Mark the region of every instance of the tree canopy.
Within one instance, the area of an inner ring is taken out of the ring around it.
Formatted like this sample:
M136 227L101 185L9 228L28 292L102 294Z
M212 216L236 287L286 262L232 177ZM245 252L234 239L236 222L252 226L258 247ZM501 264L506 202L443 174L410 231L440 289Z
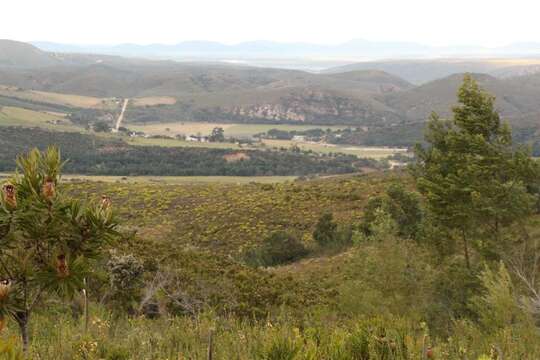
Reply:
M427 147L416 146L417 162L413 170L418 189L425 197L429 210L438 224L450 230L462 240L467 265L470 265L470 242L478 250L488 253L494 248L502 245L499 238L501 229L532 213L537 196L529 191L530 185L538 182L539 166L531 157L528 149L513 147L510 127L501 121L498 113L494 107L494 97L490 95L480 88L472 76L466 75L458 94L458 105L453 108L453 118L449 120L441 120L437 114L432 114L426 134Z

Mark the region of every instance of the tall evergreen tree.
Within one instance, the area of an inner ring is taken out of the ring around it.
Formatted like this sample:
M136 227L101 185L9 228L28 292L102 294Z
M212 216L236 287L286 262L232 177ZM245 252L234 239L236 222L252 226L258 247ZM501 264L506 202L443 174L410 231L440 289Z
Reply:
M513 147L510 127L501 121L498 113L494 108L494 97L482 90L470 75L466 75L458 94L458 105L453 108L453 119L449 121L441 120L437 114L432 114L426 135L427 147L416 146L417 163L413 170L419 191L425 195L428 207L437 223L448 229L461 240L466 263L469 268L471 264L471 249L475 248L485 254L494 255L498 247L502 246L500 235L503 228L526 216L532 211L536 196L527 192L527 187L538 180L538 165L531 157L526 149L517 149Z
M109 198L104 196L99 204L87 204L64 195L59 191L58 186L62 164L59 151L55 148L50 148L44 152L33 150L17 159L17 173L12 179L2 185L2 193L0 207L0 325L4 324L9 315L19 324L24 350L28 348L29 340L28 325L32 312L41 305L45 296L69 297L84 287L84 279L92 272L91 261L97 258L103 248L118 235L116 231L117 224L113 215Z

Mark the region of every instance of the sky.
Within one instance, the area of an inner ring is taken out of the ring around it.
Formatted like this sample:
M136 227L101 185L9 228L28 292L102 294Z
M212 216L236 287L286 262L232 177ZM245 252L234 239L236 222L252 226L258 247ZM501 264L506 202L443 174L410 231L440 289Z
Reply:
M160 43L169 44L192 40L216 41L229 44L245 41L264 40L284 42L308 42L322 44L336 44L355 39L363 39L375 41L408 41L439 46L466 45L499 46L517 42L540 42L540 27L537 22L540 11L540 1L534 0L350 0L176 0L19 0L15 1L3 0L0 5L0 38L24 41L49 41L76 44Z

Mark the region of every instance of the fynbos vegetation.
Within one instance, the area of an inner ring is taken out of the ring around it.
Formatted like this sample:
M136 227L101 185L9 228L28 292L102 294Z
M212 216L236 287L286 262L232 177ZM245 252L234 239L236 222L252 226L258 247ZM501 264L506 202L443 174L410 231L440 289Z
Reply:
M540 165L525 148L514 146L510 129L500 119L493 106L493 99L468 76L458 95L459 102L449 122L433 114L423 147L419 146L412 172L399 171L272 184L220 184L194 185L132 184L85 182L67 184L59 182L61 163L58 150L33 151L18 158L18 173L3 184L0 235L0 294L3 331L0 353L17 359L23 350L30 359L384 359L540 359L539 297L540 221L539 211Z

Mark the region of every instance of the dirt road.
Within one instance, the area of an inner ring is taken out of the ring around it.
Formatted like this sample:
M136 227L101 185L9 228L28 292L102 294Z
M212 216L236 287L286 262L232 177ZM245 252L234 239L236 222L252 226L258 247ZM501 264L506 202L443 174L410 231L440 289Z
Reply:
M129 99L124 99L124 101L121 112L117 120L115 128L115 131L118 132L122 122L124 115L126 109L129 101Z

